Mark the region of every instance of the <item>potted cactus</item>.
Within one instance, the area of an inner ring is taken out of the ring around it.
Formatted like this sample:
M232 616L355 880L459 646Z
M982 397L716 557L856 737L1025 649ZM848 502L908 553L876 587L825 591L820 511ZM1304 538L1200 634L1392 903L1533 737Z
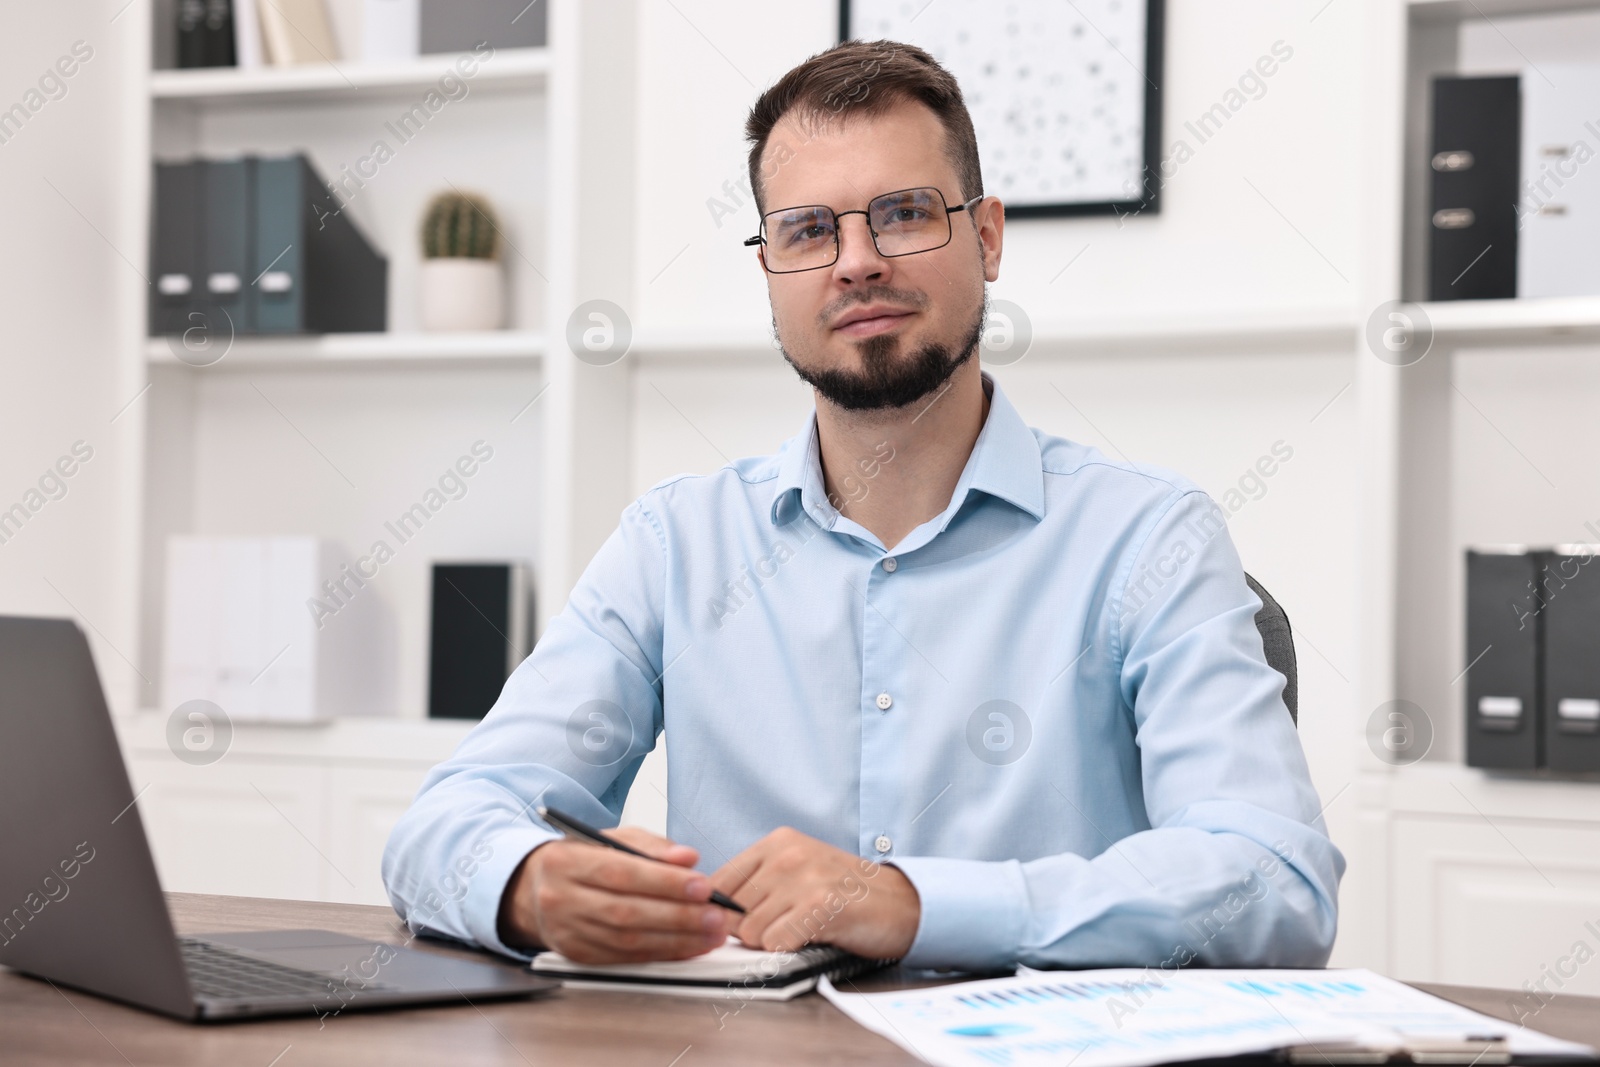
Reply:
M421 229L424 259L421 265L419 310L422 329L433 331L485 330L501 328L504 316L504 287L499 252L499 223L490 204L477 194L450 191L437 194L427 205Z

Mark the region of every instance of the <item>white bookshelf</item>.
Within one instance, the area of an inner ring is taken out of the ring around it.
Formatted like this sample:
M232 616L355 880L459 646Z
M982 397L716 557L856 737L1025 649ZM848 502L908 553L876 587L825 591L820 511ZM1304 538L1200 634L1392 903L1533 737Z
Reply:
M115 453L127 485L118 516L130 534L119 562L117 595L130 614L129 672L109 693L148 826L168 888L383 903L377 865L385 837L431 765L446 757L471 724L425 721L427 572L434 559L521 559L533 563L540 631L626 503L631 359L611 368L582 365L563 343L569 310L594 297L630 304L633 241L608 232L616 202L631 203L637 0L548 0L548 48L498 50L465 76L448 54L383 65L354 62L248 71L151 69L163 0L135 0L119 20L135 37L120 99L119 206L132 236L117 243L131 264L148 259L151 163L156 160L305 151L329 181L383 138L397 151L346 205L354 222L389 262L389 330L381 333L235 337L217 363L196 367L178 358L167 338L147 336L143 299L120 303L119 396L133 397L115 425L129 445ZM495 448L462 495L396 554L372 586L385 601L399 696L392 718L306 727L239 724L228 757L212 766L185 765L168 752L159 665L166 539L181 533L262 536L309 533L361 550L479 439ZM485 193L499 211L505 247L508 328L472 333L425 333L416 324L417 228L427 197L450 186ZM398 144L387 126L454 71L468 90L432 114L422 131Z
M1345 844L1351 867L1341 894L1343 910L1363 920L1343 937L1346 951L1400 978L1514 986L1535 975L1553 945L1565 943L1575 915L1600 907L1594 849L1600 838L1600 778L1482 771L1464 766L1463 671L1462 550L1460 487L1515 500L1505 469L1473 465L1461 434L1477 432L1510 450L1505 433L1482 410L1492 398L1467 396L1459 381L1464 368L1510 359L1526 367L1525 381L1559 401L1564 383L1545 368L1588 358L1585 346L1600 346L1600 298L1419 302L1426 285L1428 85L1434 74L1508 72L1545 58L1539 45L1559 37L1560 18L1600 14L1597 0L1395 0L1368 6L1364 37L1374 42L1361 110L1368 143L1361 328L1354 346L1362 444L1361 632L1357 704L1361 777L1351 785L1362 833ZM1368 754L1364 735L1368 713L1397 698L1417 702L1435 723L1430 757L1410 767L1391 767ZM1402 368L1375 358L1364 337L1366 316L1385 301L1416 300L1433 333L1427 357ZM1588 450L1588 427L1552 413L1541 430L1570 438L1570 449ZM1517 515L1531 542L1556 533L1548 515ZM1526 465L1514 477L1537 478Z
M345 203L353 221L389 262L389 329L383 333L234 337L217 363L197 367L180 358L166 337L146 337L143 308L124 327L138 339L135 375L149 385L127 417L143 421L127 518L142 533L127 586L138 615L137 692L117 695L118 708L157 707L165 541L176 533L270 536L305 532L364 550L387 512L404 505L480 437L496 447L495 488L474 488L453 518L383 580L395 630L400 718L425 715L427 564L434 559L524 559L534 564L540 632L626 501L629 406L593 399L626 395L630 367L589 368L547 337L563 338L567 309L599 296L626 304L633 262L629 240L596 240L617 198L631 200L632 82L630 76L637 0L552 0L545 48L498 49L488 58L444 54L370 65L356 60L282 68L129 71L128 171L141 177L126 190L126 209L148 233L150 164L154 160L306 151L325 180L336 183L382 138L395 152ZM507 293L507 329L469 333L424 333L416 323L420 217L428 197L452 186L485 194L500 214ZM392 122L452 74L465 86L414 135L396 142ZM124 17L157 32L162 0L137 0ZM609 185L592 180L596 167L613 176Z

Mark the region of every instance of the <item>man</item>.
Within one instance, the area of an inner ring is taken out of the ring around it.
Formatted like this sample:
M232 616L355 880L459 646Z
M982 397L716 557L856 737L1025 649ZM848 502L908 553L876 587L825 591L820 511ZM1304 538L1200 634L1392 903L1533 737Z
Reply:
M547 947L588 962L692 957L727 937L774 951L820 940L869 956L945 968L1119 964L1323 965L1332 946L1343 857L1325 835L1303 755L1252 618L1258 609L1215 505L1189 482L1028 428L976 359L988 283L999 277L1003 205L984 195L973 128L954 79L919 48L881 42L843 44L802 63L757 100L748 120L751 177L762 218L757 247L784 356L816 393L815 413L780 453L661 483L631 505L495 708L427 782L391 837L383 868L392 901L409 923L519 956ZM654 861L561 839L531 813L540 804L614 826L641 761L663 731L670 736L668 841L634 829L614 832ZM714 888L732 896L745 915L707 903Z

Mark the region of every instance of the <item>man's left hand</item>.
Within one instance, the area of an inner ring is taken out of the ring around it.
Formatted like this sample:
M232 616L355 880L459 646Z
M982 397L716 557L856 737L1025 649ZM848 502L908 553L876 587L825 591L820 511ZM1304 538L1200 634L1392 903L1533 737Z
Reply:
M920 897L908 878L896 868L860 858L785 826L768 834L718 870L712 877L712 886L730 896L748 912L732 931L745 945L767 951L793 951L812 942L830 944L869 958L900 958L911 948L920 922Z

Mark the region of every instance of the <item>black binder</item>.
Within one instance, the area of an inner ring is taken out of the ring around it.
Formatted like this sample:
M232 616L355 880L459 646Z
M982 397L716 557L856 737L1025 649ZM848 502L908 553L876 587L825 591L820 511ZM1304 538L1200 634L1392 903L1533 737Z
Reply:
M226 332L225 322L232 322L232 334L249 334L255 329L250 292L250 215L254 194L255 160L250 158L201 162L203 182L202 268L199 281L203 299L213 314L221 313L227 317L212 323L213 328Z
M512 671L531 651L531 594L526 565L513 563L433 564L429 692L429 718L481 719L493 706Z
M1536 581L1541 555L1518 549L1468 551L1466 555L1466 621L1467 765L1480 768L1531 769L1541 765L1539 700L1541 631L1547 602L1539 596Z
M1559 771L1600 771L1600 553L1600 545L1560 545L1546 557L1547 602L1544 613L1544 663L1543 706L1546 766Z
M153 186L149 331L152 336L181 333L192 324L189 313L199 311L202 297L200 231L201 199L201 164L194 162L156 163Z
M255 306L254 330L264 334L381 331L386 326L387 261L369 244L303 154L257 159L251 276Z
M1521 107L1519 77L1440 77L1434 79L1430 169L1432 181L1429 271L1429 300L1513 298L1516 294Z

